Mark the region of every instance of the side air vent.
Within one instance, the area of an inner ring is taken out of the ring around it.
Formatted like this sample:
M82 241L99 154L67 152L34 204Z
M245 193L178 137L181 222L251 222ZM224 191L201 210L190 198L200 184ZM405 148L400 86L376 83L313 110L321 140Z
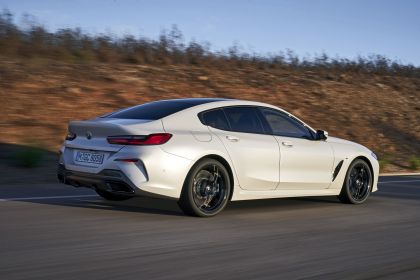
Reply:
M337 165L333 173L333 177L332 181L334 181L340 170L343 164L343 160L341 160Z

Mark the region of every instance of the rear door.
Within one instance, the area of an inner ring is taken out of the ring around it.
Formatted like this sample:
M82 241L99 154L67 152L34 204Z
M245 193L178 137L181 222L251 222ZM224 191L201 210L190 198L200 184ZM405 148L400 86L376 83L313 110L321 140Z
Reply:
M209 127L210 131L216 135L223 143L226 148L234 167L241 188L248 190L275 190L279 181L279 147L277 142L273 136L264 134L264 130L258 110L252 106L234 106L208 111L202 114L202 118Z
M277 189L321 189L328 188L332 180L334 157L333 151L331 145L325 141L321 140L314 140L313 136L307 127L293 117L272 108L259 107L266 123L278 142L280 147L280 183Z

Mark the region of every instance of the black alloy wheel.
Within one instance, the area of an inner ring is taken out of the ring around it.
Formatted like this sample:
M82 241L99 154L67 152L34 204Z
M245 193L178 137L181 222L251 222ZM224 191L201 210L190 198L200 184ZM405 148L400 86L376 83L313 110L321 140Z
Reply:
M372 173L369 166L366 161L361 159L357 159L351 163L347 172L345 180L339 198L342 202L354 204L359 204L364 202L368 197L370 193L372 188L373 178Z
M217 160L206 158L195 165L189 174L184 185L179 204L181 208L186 214L204 217L210 217L219 213L227 205L231 190L229 175L225 167Z

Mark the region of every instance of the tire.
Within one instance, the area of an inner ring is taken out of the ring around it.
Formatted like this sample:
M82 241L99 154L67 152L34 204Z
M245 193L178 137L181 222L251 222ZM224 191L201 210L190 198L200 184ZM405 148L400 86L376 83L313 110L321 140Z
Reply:
M232 189L229 174L225 167L219 161L209 158L205 158L194 165L188 174L185 181L178 204L185 214L200 217L211 217L216 215L222 211L227 205Z
M355 159L350 165L346 174L342 189L338 197L341 202L351 204L360 204L366 201L371 191L373 182L373 175L371 170L369 166L365 160L359 159Z
M133 197L131 196L116 194L102 190L98 189L96 189L97 194L103 198L110 201L122 201L127 200Z

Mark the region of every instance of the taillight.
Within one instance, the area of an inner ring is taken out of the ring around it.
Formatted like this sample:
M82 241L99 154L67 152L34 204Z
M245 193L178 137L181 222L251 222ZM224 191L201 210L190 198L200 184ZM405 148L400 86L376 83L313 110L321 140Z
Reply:
M70 141L74 140L77 136L76 134L72 132L68 132L66 136L65 140Z
M155 133L157 134L143 135L139 135L117 136L111 136L107 137L107 139L108 143L112 144L127 145L160 145L166 143L172 136L172 134L166 133Z

